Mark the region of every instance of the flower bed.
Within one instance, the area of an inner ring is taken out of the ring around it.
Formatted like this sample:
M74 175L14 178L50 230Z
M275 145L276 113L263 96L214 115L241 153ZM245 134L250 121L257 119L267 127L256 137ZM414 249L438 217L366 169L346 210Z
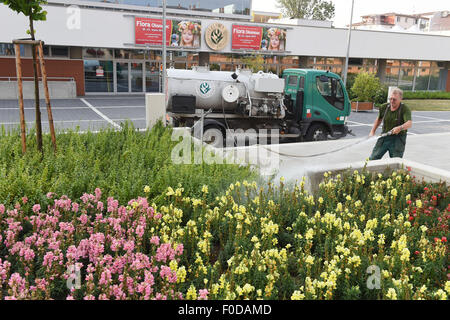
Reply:
M36 150L34 132L29 132L27 139L27 153L22 155L19 131L7 133L0 130L0 203L10 203L14 204L24 196L28 197L29 201L38 203L46 207L47 201L45 194L49 191L75 199L79 199L85 191L100 188L105 195L114 197L122 203L138 196L146 184L152 183L152 187L147 196L158 204L163 198L159 197L168 186L175 186L181 183L187 192L193 195L201 195L201 185L208 184L212 192L222 192L230 183L242 179L256 179L257 175L248 168L230 164L194 164L176 165L171 162L171 152L179 141L172 141L172 129L163 127L160 123L153 127L151 131L139 132L133 128L132 123L125 123L121 131L110 129L104 129L97 133L61 132L57 134L58 153L53 154L49 134L43 136L45 149L43 158Z
M3 299L290 299L446 299L450 289L448 278L448 250L449 188L444 185L417 183L405 172L394 172L391 176L372 175L364 171L330 178L327 173L315 198L305 192L303 182L292 187L285 186L283 179L277 187L270 183L262 187L246 181L230 185L226 192L212 200L209 188L205 185L201 189L199 197L189 197L181 187L164 191L165 206L150 205L146 197L139 197L122 206L111 197L104 199L99 188L92 194L84 194L79 202L47 193L49 207L45 208L24 199L13 208L0 207L0 294ZM368 271L378 269L380 277L378 290L376 281L370 282ZM71 275L80 269L79 289Z

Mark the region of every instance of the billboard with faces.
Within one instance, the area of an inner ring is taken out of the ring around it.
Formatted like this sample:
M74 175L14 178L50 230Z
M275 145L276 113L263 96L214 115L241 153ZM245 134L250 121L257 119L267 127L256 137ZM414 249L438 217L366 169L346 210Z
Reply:
M201 42L201 23L197 21L181 20L166 20L166 45L171 47L200 48ZM162 19L145 18L135 17L135 43L140 44L154 46L162 46L162 35L163 23Z
M285 51L286 45L286 29L275 27L247 26L249 25L233 25L232 30L232 50L239 50L274 51Z

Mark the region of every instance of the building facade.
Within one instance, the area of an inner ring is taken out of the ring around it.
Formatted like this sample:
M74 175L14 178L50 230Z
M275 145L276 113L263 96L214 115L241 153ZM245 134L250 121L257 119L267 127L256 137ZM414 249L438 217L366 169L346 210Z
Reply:
M352 24L353 27L360 28L376 30L388 30L395 29L401 31L401 30L426 31L429 29L430 23L430 18L424 15L419 14L413 15L402 14L396 13L387 13L383 14L375 14L362 16L362 21L357 23Z
M161 86L160 73L162 58L161 43L162 26L160 0L120 0L109 3L101 1L50 0L44 9L48 12L47 21L34 23L37 31L36 38L45 41L45 53L50 80L75 82L78 96L93 94L128 94L159 91ZM168 46L167 67L184 69L199 65L208 65L215 70L234 70L238 67L245 67L250 59L259 56L263 59L261 65L263 69L280 75L285 68L315 68L342 73L345 61L348 30L323 26L258 23L252 22L251 0L243 0L218 1L186 0L168 0L167 19L168 23L167 36ZM376 73L385 84L396 85L407 90L450 90L450 37L444 36L358 30L354 30L351 43L349 73L357 73L363 70ZM0 20L7 28L0 35L0 81L14 81L16 74L12 39L27 38L28 20L22 15L18 15L5 6L0 4ZM21 45L21 54L24 60L24 77L32 79L31 48Z

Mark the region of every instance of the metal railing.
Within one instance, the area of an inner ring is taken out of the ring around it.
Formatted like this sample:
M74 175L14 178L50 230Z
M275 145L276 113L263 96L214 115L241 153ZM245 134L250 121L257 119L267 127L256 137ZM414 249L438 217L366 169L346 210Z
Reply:
M53 81L51 80L58 81L68 81L73 82L75 81L74 77L47 77L48 81ZM17 82L17 77L0 77L0 81L15 82ZM34 77L23 77L21 78L25 81L30 81L34 80ZM39 81L42 81L42 77L39 77ZM7 80L4 80L5 79Z

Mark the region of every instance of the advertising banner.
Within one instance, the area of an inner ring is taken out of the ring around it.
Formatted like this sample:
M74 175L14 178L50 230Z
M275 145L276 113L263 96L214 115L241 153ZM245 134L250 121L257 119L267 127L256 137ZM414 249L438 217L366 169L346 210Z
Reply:
M274 27L242 26L244 25L233 25L232 36L232 50L257 50L268 51L285 51L286 45L286 29Z
M199 48L201 39L201 23L199 22L183 20L166 20L166 45L172 47L188 47ZM163 22L162 19L143 18L137 17L135 19L135 44L156 45L162 46L162 27Z
M260 50L263 32L263 28L256 26L249 26L233 25L232 30L232 49L238 50L242 49L255 50Z

